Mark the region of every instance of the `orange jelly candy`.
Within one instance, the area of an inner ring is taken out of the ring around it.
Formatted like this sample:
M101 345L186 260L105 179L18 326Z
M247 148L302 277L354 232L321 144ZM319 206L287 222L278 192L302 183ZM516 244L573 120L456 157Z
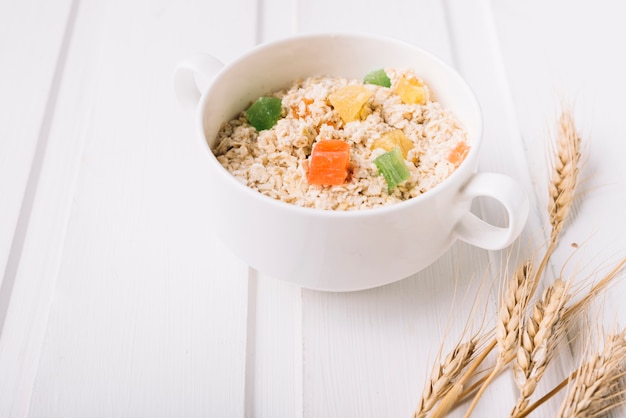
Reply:
M465 142L461 142L449 153L448 160L457 167L463 162L469 152L470 148Z
M308 178L309 184L320 185L340 185L346 182L348 175L350 160L350 145L342 140L331 139L318 142L314 147L311 155L309 167Z

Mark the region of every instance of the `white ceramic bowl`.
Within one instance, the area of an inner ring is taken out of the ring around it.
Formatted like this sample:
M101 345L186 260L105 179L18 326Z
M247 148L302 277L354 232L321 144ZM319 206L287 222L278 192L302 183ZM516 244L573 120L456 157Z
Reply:
M479 104L467 83L449 66L431 54L414 46L394 40L355 34L315 34L295 37L259 46L225 66L209 55L198 55L182 62L175 72L175 87L180 104L194 110L197 133L210 171L205 192L213 196L215 214L205 222L211 222L222 241L238 256L263 273L312 289L335 291L359 290L387 284L415 273L437 260L458 238L485 249L500 249L510 245L523 229L528 213L528 198L514 179L495 173L476 173L482 135L482 118ZM369 71L385 67L410 68L424 80L439 101L459 119L467 131L471 148L465 160L452 175L435 188L415 198L386 207L357 211L339 212L299 207L275 200L249 188L237 180L221 166L212 152L220 126L234 117L258 97L289 86L296 79L314 75L330 75L361 79ZM487 224L470 212L471 201L478 196L489 196L501 202L508 214L508 226L503 228Z

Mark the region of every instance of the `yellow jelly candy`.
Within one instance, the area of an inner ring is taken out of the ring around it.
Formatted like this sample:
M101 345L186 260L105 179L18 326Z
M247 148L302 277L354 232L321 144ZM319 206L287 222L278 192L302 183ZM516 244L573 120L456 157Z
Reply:
M408 104L425 104L427 97L426 91L423 84L418 80L414 78L409 79L403 76L399 80L394 90L400 97L403 103Z
M398 147L400 148L403 158L406 159L407 157L408 151L414 147L413 142L409 139L406 136L402 130L392 130L394 131L387 132L383 134L372 143L372 148L381 148L386 151L390 151Z
M329 101L333 107L339 114L342 120L346 123L353 121L358 120L362 107L369 99L374 94L362 85L350 85L341 88L335 91L328 96Z

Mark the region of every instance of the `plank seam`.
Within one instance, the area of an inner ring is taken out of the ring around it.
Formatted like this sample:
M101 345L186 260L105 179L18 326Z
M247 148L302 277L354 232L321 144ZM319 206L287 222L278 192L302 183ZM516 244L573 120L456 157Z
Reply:
M257 322L256 318L257 314L258 284L258 272L251 267L248 267L248 279L247 308L245 352L244 381L244 408L243 406L244 417L254 417L256 384L256 334Z

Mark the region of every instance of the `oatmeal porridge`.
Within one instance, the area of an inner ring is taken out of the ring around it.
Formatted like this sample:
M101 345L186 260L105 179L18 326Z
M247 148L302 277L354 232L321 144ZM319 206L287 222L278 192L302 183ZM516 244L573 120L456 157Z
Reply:
M461 163L469 150L466 132L457 119L440 105L420 78L411 71L386 67L366 75L363 81L337 77L317 76L295 81L288 89L272 93L255 101L249 108L221 127L214 152L221 164L236 178L249 187L270 197L295 205L330 210L357 210L389 205L409 199L427 192L448 177Z

